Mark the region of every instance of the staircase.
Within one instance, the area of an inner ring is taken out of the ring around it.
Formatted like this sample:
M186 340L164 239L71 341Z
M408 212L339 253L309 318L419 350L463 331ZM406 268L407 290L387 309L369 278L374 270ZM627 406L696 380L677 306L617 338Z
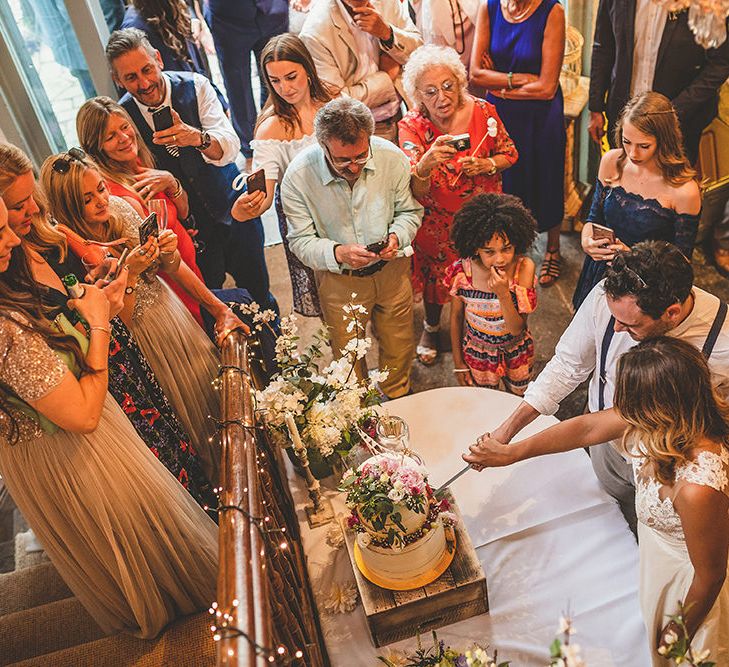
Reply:
M0 574L0 665L23 667L213 667L215 663L215 647L209 627L209 614L204 612L179 619L155 640L144 640L124 635L106 636L63 582L50 561Z

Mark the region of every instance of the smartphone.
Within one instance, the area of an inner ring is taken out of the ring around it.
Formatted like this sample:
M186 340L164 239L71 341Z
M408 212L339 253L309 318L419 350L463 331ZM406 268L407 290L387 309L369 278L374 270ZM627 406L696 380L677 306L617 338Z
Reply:
M144 245L148 241L151 236L159 237L159 228L156 213L153 212L142 222L139 228L139 233L140 245Z
M168 129L173 125L173 121L171 111L171 106L165 105L152 113L153 124L155 131L160 131Z
M107 282L111 282L117 278L120 274L126 262L129 252L129 248L124 248L117 262L115 269L108 274L105 279Z
M260 169L250 174L246 179L247 194L251 195L256 192L260 191L266 194L266 182L264 169Z
M613 229L594 223L592 223L593 230L592 233L592 238L597 241L598 240L607 239L610 245L615 243L615 234Z
M387 238L386 236L383 240L373 243L366 245L366 250L373 253L378 254L383 251L388 244L389 240L389 234Z
M453 138L445 142L445 144L453 147L459 152L465 151L471 148L470 134L467 133L459 135L453 136Z

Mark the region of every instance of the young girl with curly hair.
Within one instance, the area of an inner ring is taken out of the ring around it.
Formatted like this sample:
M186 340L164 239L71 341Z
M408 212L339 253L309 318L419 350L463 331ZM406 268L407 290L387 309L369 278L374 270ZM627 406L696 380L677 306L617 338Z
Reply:
M531 377L534 355L533 339L527 327L527 317L536 307L535 264L525 254L537 236L536 221L516 196L496 194L483 194L474 197L455 214L451 237L460 258L449 269L446 276L453 298L451 302L451 338L454 361L454 370L460 385L497 388L502 378L506 391L522 396Z

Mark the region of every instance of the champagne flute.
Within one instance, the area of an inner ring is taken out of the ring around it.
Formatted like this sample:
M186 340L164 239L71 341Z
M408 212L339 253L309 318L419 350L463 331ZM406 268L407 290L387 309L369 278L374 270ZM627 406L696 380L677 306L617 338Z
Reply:
M147 202L147 208L150 213L156 213L158 225L160 233L167 229L168 215L167 202L162 198L155 198L157 199L152 199Z

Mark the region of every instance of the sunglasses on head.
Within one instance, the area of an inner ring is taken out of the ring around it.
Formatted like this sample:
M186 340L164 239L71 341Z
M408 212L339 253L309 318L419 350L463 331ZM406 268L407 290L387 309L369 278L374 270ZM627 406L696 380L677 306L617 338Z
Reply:
M67 173L70 169L70 165L72 161L83 162L86 157L86 153L79 148L73 147L65 153L57 158L52 164L52 168L55 172L63 174Z

